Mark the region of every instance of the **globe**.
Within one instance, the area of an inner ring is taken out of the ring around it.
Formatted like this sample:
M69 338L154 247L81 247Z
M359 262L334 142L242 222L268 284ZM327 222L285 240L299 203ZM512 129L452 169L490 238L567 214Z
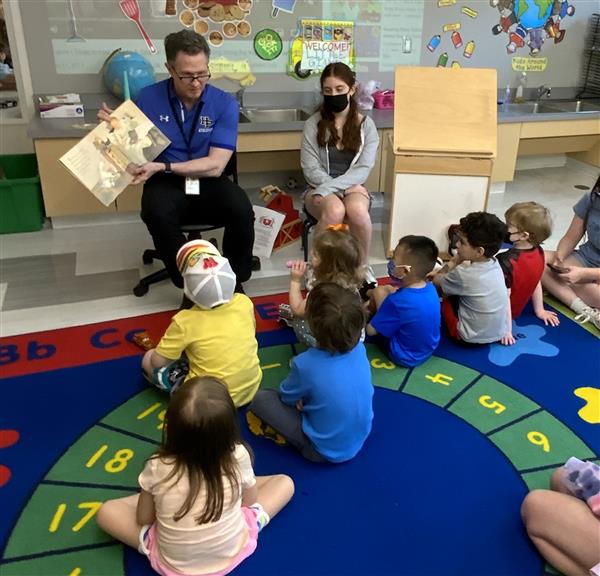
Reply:
M526 30L543 27L550 16L552 12L553 0L517 0L516 5L516 15L519 22Z
M103 78L106 88L114 95L119 98L124 99L124 74L127 72L130 95L131 99L135 99L143 88L156 82L152 64L146 59L138 53L131 51L124 51L118 50L108 57L104 65Z

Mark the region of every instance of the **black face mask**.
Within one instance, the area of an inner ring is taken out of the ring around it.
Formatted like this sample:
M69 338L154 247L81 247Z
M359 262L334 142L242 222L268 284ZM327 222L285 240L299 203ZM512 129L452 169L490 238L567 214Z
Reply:
M341 112L346 109L349 103L348 93L344 94L334 95L323 95L323 104L325 109L333 113L337 113Z

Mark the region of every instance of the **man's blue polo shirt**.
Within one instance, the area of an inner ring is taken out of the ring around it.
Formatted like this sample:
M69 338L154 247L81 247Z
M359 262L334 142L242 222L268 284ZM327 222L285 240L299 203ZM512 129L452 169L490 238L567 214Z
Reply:
M239 107L237 102L230 94L211 85L206 85L198 103L190 110L186 110L175 94L170 78L144 88L140 93L135 103L143 112L161 131L171 141L171 145L156 159L157 161L180 162L207 156L211 147L235 150L236 146L239 115ZM174 110L183 120L183 128L188 140L198 105L202 105L194 134L190 140L190 152L176 120L173 116Z

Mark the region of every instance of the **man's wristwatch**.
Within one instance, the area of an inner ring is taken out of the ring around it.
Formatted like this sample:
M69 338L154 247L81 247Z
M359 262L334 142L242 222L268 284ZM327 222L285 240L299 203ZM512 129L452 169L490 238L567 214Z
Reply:
M170 162L164 162L165 170L164 168L164 173L167 174L171 174L173 173Z

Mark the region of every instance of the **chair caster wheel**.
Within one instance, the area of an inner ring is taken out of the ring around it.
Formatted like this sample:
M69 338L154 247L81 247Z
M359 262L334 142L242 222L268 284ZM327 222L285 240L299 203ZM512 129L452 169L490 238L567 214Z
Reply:
M145 250L142 257L142 260L145 265L152 264L154 260L154 258L150 250Z
M138 284L133 288L133 292L136 297L141 297L145 295L148 292L149 288L148 286L142 284Z

